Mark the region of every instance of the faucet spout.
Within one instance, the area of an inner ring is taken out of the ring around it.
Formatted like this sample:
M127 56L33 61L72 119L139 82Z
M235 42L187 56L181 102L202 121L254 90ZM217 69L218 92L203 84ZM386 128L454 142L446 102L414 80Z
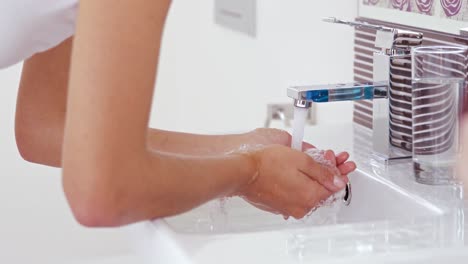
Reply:
M312 102L304 100L300 100L296 99L294 101L294 106L298 108L306 108L308 109L312 107Z
M308 108L314 103L319 103L343 101L373 100L371 104L365 103L359 105L365 105L366 113L357 118L373 131L372 138L375 156L386 163L411 157L412 143L412 124L408 125L407 116L411 111L411 93L411 89L406 89L411 81L412 70L411 63L411 48L422 45L424 35L422 33L358 21L348 21L329 17L322 19L326 22L348 25L355 28L364 29L369 32L375 32L375 40L374 45L379 51L373 52L372 77L360 76L360 80L371 80L375 82L338 84L303 86L288 87L287 95L294 100L294 105L298 108ZM363 120L369 113L369 106L371 109L372 121ZM400 109L402 104L406 105L404 109ZM404 113L396 116L395 112ZM395 95L404 99L395 98ZM381 98L385 100L375 100Z
M381 81L379 82L357 83L334 84L324 85L300 86L295 86L288 88L287 95L295 100L295 106L300 107L309 103L321 103L328 102L347 101L370 100L381 98L388 98L388 81Z

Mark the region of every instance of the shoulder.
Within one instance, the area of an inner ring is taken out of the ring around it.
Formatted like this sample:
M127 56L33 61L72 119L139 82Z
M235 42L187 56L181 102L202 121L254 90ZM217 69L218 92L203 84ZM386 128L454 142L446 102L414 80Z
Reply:
M76 13L77 13L78 0L2 0L2 6L0 10L0 68L6 67L28 58L36 53L47 50L57 45L74 33Z

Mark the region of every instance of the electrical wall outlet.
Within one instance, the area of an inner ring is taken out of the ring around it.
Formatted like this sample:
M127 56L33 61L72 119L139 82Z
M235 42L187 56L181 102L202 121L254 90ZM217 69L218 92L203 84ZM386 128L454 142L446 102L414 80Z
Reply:
M257 0L215 0L215 23L233 30L241 32L250 36L254 37L256 36L257 4Z

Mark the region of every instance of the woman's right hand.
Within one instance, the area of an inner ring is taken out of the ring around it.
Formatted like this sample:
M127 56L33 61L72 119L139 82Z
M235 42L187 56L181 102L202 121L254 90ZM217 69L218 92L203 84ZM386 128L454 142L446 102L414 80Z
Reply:
M347 176L336 176L327 168L314 161L311 157L306 154L287 147L275 145L263 148L252 153L247 154L255 160L257 167L257 172L249 183L236 193L252 204L260 209L283 215L286 218L291 216L297 219L303 218L306 215L322 201L324 201L334 193L344 188L348 181ZM347 175L350 171L342 174Z

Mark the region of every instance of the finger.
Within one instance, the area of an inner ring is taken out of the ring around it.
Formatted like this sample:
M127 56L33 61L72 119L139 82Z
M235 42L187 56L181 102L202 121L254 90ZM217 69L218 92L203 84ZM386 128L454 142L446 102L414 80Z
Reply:
M315 146L309 143L305 142L303 142L302 149L302 151L307 151L307 150L316 148Z
M308 213L318 206L319 206L321 202L329 198L333 193L316 182L312 182L310 185L311 192L308 193L308 198L305 200L307 201L305 205L306 207L306 213Z
M329 190L319 183L306 176L308 175L301 174L302 182L297 186L300 186L294 194L293 196L294 198L286 209L286 215L291 216L298 219L302 218L311 212L311 210L319 205L321 201L325 200L333 194L333 192Z
M348 162L346 162L338 166L338 168L340 172L342 175L346 175L354 171L357 167L355 163L356 162L350 161Z
M337 155L336 156L336 164L339 165L343 164L345 162L349 159L349 153L347 152L342 152Z
M328 168L325 166L323 166L315 161L310 157L306 155L305 160L300 168L299 167L300 172L304 174L309 178L321 184L330 191L335 192L342 189L346 187L346 184L337 177L335 177L334 173Z
M327 150L324 155L325 159L326 159L333 163L332 164L336 166L336 158L335 153L331 150Z
M341 176L337 176L335 177L339 177L341 181L343 181L346 185L349 181L349 179L347 175L343 175Z

